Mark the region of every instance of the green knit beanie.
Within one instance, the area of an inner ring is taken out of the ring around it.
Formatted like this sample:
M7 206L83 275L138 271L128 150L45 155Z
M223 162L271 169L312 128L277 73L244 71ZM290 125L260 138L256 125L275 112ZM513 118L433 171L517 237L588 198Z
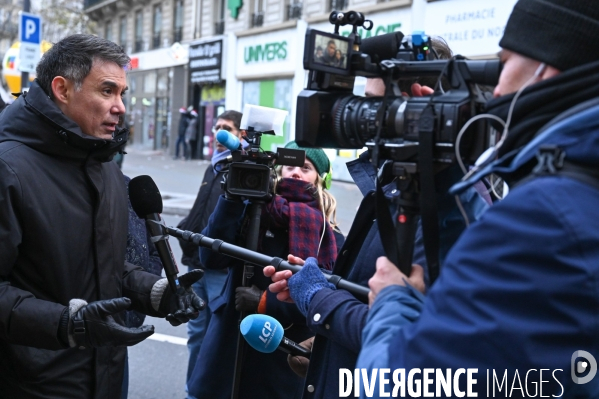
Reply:
M320 148L311 148L299 147L295 141L289 141L285 146L285 148L304 150L306 154L306 158L311 161L314 165L316 169L318 174L322 177L329 172L331 167L329 159L325 152Z

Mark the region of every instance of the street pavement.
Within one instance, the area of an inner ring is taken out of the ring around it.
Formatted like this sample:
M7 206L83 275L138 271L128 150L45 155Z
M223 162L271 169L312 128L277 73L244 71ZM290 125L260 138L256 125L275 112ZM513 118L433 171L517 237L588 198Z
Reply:
M155 325L155 334L143 342L128 349L129 357L129 399L186 399L185 385L188 357L186 345L187 337L187 330L185 325L174 327L163 319L147 317L145 323ZM153 178L163 197L163 219L168 226L176 226L188 213L194 202L205 171L210 164L206 161L190 160L175 160L159 151L150 151L128 146L122 167L123 173L131 178L141 175L148 175ZM334 181L330 190L338 201L337 219L343 232L347 234L362 196L354 184ZM181 258L181 250L177 241L173 238L170 242L174 256L178 262ZM180 265L180 274L187 272L187 267Z

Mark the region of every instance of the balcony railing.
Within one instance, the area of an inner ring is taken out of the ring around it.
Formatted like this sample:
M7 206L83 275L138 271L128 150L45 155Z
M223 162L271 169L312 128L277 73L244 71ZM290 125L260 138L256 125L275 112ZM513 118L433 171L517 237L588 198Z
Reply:
M223 34L224 32L225 25L225 21L223 20L215 22L215 34L218 35Z
M182 41L182 27L177 27L179 28L174 28L173 33L173 43Z
M263 25L264 21L264 14L263 12L260 12L252 14L252 27L260 27Z
M287 18L289 20L297 19L300 19L302 14L302 3L293 3L288 5L288 9Z

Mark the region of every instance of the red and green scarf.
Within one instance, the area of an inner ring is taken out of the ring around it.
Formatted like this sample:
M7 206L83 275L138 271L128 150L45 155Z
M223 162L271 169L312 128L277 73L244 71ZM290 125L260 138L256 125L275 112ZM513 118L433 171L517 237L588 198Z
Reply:
M334 233L329 223L324 220L324 216L315 197L316 189L314 185L298 179L285 178L280 180L277 185L277 194L269 204L265 207L276 227L289 229L289 253L304 259L317 256L319 266L328 270L332 270L337 254L337 248ZM323 229L323 223L325 227L325 232L319 251L319 244Z

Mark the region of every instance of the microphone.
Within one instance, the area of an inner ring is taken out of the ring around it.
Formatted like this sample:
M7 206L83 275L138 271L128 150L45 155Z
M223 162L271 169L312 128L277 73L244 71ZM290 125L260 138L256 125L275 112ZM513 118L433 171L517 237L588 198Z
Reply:
M270 316L262 314L253 314L244 318L240 324L240 330L242 335L251 347L260 352L265 353L271 353L278 349L293 356L302 356L310 359L311 352L300 345L284 337L284 331L282 325L274 318Z
M366 54L370 55L372 62L379 63L384 60L396 58L398 52L402 43L404 35L400 32L394 32L386 34L363 39L360 45L360 51Z
M238 137L229 132L225 130L219 130L216 135L216 140L228 149L232 151L238 150L240 145L240 141Z
M130 180L129 187L129 198L134 211L141 218L146 220L146 225L150 231L152 242L154 243L165 271L166 278L173 293L176 293L179 286L179 282L177 276L179 272L172 252L168 240L168 234L159 214L162 212L163 206L161 194L152 178L146 175L141 175Z

